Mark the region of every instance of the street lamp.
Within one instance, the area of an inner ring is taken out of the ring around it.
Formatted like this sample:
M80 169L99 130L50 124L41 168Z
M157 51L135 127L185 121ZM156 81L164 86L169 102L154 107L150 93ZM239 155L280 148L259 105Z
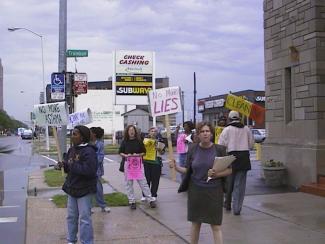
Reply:
M43 36L29 29L20 27L11 27L13 28L8 28L8 31L13 32L19 30L24 30L29 32L39 37L41 41L41 45L42 63L42 69L43 87L43 99L45 104L47 102L46 95L45 77L44 74L44 63L43 46ZM45 131L46 145L46 149L49 150L49 139L48 130L48 126L45 126Z

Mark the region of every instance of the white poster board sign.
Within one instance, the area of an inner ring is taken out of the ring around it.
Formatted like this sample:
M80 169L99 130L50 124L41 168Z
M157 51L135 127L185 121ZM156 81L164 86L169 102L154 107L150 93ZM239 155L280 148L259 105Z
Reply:
M180 89L179 87L168 87L166 88L158 89L150 91L149 94L149 100L151 112L152 116L159 116L171 114L179 112L182 112L181 100Z
M70 114L69 115L69 123L67 127L68 129L72 129L76 126L79 125L86 125L91 123L92 121L92 114L90 109L88 107L88 109L81 111Z
M67 125L68 123L68 110L67 106L65 102L59 102L55 103L41 104L34 105L35 120L37 125L43 125L54 126Z

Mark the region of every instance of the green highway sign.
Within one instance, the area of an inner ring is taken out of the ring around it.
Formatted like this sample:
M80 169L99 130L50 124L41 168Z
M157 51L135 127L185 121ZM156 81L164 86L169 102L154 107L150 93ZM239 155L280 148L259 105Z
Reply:
M88 50L67 50L66 53L66 57L88 57Z

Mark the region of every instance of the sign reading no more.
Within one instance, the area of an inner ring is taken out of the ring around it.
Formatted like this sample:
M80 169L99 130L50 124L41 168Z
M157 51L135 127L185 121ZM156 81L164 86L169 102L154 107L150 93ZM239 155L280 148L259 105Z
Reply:
M34 105L34 109L35 119L37 125L43 125L54 126L67 125L68 123L68 110L67 106L65 102L58 102L56 103L40 104Z
M160 116L164 115L177 113L182 111L180 89L179 87L169 87L167 88L157 89L153 91L153 90L149 92L149 100L151 112L152 116Z

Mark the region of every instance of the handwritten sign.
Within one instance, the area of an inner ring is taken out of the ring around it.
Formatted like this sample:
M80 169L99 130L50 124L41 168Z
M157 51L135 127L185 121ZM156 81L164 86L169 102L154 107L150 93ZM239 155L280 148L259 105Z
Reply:
M135 180L144 179L143 166L142 161L142 157L138 156L129 156L131 157L127 157L126 164L126 172L127 180Z
M151 112L152 116L159 116L171 114L179 112L183 111L182 110L181 102L180 89L179 87L168 87L166 88L158 89L150 91L149 92L149 100Z
M45 125L52 126L67 125L68 123L68 110L67 106L65 102L60 102L56 103L40 104L34 105L34 109L35 119L37 125Z
M233 110L237 111L242 114L249 117L251 112L252 103L240 97L236 96L232 94L228 94L227 97L225 107L231 110Z
M92 117L91 110L88 108L89 109L77 112L70 114L69 115L69 123L67 127L69 129L73 129L75 126L80 125L84 125L88 124L92 122Z

